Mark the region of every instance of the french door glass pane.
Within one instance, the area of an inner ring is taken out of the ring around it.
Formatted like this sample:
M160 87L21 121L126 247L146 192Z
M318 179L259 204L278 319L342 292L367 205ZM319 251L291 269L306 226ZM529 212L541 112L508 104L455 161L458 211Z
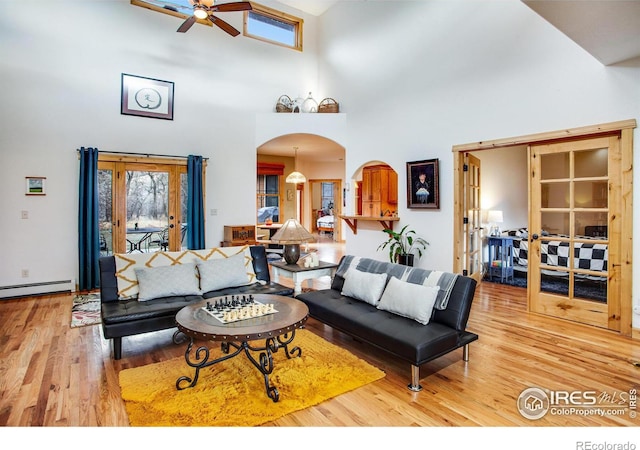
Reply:
M127 251L132 253L162 250L166 250L166 230L168 226L168 216L169 176L168 172L137 171L126 170L126 229Z
M606 177L608 174L608 150L606 149L601 149L582 151L578 151L574 153L574 162L575 166L574 173L574 178L593 177Z
M551 153L541 155L541 180L564 179L569 178L570 174L570 162L569 153Z
M569 295L569 289L570 283L569 279L570 275L568 271L545 270L541 270L540 277L541 282L540 291L555 294L567 296Z
M570 199L570 182L553 182L549 183L541 184L541 190L542 194L541 199L541 208L568 208Z
M113 232L112 234L113 221L113 170L98 170L98 191L99 211L100 255L105 256L113 253Z
M188 182L188 173L180 173L180 207L181 221L180 219L181 227L180 237L181 241L180 248L183 250L187 248L187 238L186 236L188 232L187 213Z
M570 231L570 214L567 212L545 211L541 213L542 235L543 236L547 234L554 235L568 235Z

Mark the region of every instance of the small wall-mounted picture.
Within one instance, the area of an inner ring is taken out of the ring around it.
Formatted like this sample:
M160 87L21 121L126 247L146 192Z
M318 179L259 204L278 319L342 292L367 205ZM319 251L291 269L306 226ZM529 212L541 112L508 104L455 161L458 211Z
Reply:
M407 162L407 203L408 208L421 209L439 209L439 176L438 159L433 159L411 162Z
M142 116L162 119L173 120L173 105L174 83L172 82L126 74L122 73L121 100L121 114Z
M45 183L46 177L26 177L26 190L25 195L46 195L45 187Z

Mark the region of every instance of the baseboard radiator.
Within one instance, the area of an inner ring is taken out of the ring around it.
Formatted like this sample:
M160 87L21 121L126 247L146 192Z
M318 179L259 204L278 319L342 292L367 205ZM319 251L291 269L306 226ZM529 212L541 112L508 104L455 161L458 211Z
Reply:
M48 294L64 292L75 292L75 280L71 280L67 280L44 282L24 284L9 286L0 286L0 299L6 299Z

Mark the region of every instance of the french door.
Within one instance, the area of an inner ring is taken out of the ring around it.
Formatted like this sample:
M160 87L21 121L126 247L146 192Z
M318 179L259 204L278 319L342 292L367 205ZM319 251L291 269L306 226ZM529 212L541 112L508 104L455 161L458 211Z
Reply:
M465 188L463 201L464 203L464 211L467 213L464 222L464 273L478 282L482 280L482 251L481 200L481 167L480 160L467 152L464 156L464 166Z
M619 135L529 146L530 168L529 263L528 286L531 311L592 325L619 331L621 306L620 295L620 255L619 238L621 231L620 209L622 186Z
M186 221L187 173L186 161L162 160L154 161L147 158L130 158L105 154L101 156L98 164L99 222L101 254L150 252L163 250L173 251L180 250L186 241L185 236L188 225Z

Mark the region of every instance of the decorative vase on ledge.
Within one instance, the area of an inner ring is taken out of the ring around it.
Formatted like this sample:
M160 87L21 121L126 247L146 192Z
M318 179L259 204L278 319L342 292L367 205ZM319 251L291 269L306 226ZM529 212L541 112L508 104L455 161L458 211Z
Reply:
M306 113L317 113L318 109L318 103L313 99L312 94L310 91L309 94L302 104L301 108L301 112Z

